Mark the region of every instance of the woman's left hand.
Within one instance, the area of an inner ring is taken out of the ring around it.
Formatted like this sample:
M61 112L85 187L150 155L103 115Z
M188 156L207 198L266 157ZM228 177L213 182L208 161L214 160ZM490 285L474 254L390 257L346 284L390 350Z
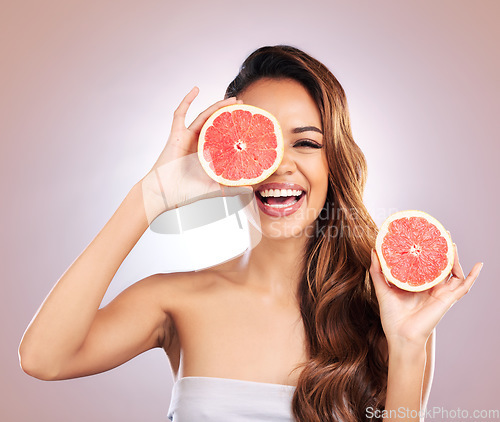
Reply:
M427 290L420 292L408 292L388 283L382 271L376 251L372 249L372 257L370 271L379 304L382 324L388 343L389 347L409 344L418 346L425 345L427 339L445 313L461 298L469 291L481 271L482 263L476 263L466 278L459 262L457 248L454 243L455 256L450 278Z

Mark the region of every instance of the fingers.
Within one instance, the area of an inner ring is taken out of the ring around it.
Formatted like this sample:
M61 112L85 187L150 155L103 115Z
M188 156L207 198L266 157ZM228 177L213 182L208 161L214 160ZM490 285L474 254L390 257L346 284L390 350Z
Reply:
M372 272L372 269L374 273L382 273L381 267L380 264L377 253L376 252L373 248L371 251L371 263L370 272Z
M371 261L370 272L373 282L377 295L382 294L392 288L390 284L387 281L382 271L376 250L372 249L371 256Z
M181 130L185 129L185 118L189 107L199 93L199 88L196 86L191 89L191 90L183 99L175 111L174 114L172 126L172 130Z
M199 88L196 86L191 89L191 90L183 99L177 108L174 112L173 129L185 129L185 118L187 114L189 108L191 104L199 93ZM194 130L198 126L197 122L200 118L204 118L203 124L206 119L214 112L221 107L235 103L242 103L242 100L237 100L233 97L227 99L219 101L200 114L190 126L189 129ZM201 130L201 124L198 130Z
M461 266L459 262L458 251L456 244L453 244L454 248L454 261L451 272L453 276L458 278L461 280L465 278L462 267Z
M474 266L471 271L465 279L454 291L455 291L459 294L458 298L459 298L466 294L472 287L472 286L479 275L480 272L483 266L483 262L479 262L474 265Z
M250 186L228 186L220 185L221 189L221 196L229 196L227 197L242 195L246 195L253 194L254 192L253 188Z
M221 185L209 177L201 165L196 152L170 161L158 167L151 182L152 188L156 188L155 192L157 197L162 199L166 210L179 207L185 205L204 199L225 196L250 195L254 193L252 186L241 186L233 187Z
M450 287L452 291L456 293L456 300L457 300L468 292L474 283L478 276L484 263L476 263L470 273L465 277L464 273L459 261L458 250L457 245L453 244L455 252L454 255L454 261L451 273L452 273L452 276L448 282Z
M225 106L236 104L241 104L244 102L241 100L237 100L233 97L227 99L219 101L214 104L201 113L191 124L188 129L192 131L197 134L200 132L203 125L210 116L216 111L221 108Z

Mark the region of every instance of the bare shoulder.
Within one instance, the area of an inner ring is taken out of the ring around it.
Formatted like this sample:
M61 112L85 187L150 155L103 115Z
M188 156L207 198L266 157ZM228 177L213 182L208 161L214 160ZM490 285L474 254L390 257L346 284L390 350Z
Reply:
M222 277L218 275L218 271L199 271L168 273L157 273L147 279L142 280L142 286L137 286L138 289L142 290L151 298L150 303L155 302L165 315L165 322L163 328L163 347L167 350L172 336L178 335L177 330L176 323L182 315L200 311L200 308L208 305L218 295L213 293L218 291L222 281Z
M143 282L141 289L147 290L161 300L165 311L168 311L181 306L184 301L194 298L197 293L203 292L218 284L220 278L215 271L192 271L188 272L164 273L155 274L141 281Z

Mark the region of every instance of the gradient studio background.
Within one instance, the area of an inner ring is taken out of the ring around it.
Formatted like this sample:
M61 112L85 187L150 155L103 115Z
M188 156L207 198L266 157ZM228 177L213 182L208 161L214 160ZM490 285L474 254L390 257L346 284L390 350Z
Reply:
M438 326L436 371L429 406L475 410L499 408L500 355L497 258L499 165L498 108L500 63L498 52L500 2L492 1L287 1L220 2L116 1L22 0L2 3L0 18L0 106L1 270L0 420L7 422L165 421L173 378L166 358L160 350L150 351L119 368L100 375L61 382L43 382L26 376L18 366L17 346L28 323L55 282L104 225L130 189L154 163L168 135L172 113L184 95L196 84L202 89L188 116L188 122L221 97L245 57L258 46L285 43L298 46L324 62L340 80L348 96L355 138L365 152L370 167L366 201L378 224L392 211L413 208L426 210L443 222L458 245L463 269L468 272L476 261L485 261L483 272L470 294L450 310ZM237 254L241 248L234 219L228 219L202 233L182 236L156 236L148 231L120 268L105 301L135 281L154 272L190 269ZM207 255L216 248L218 256Z

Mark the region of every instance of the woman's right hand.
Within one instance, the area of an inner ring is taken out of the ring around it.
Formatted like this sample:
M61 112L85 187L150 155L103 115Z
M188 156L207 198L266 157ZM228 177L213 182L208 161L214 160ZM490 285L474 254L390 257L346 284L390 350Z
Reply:
M250 186L233 187L223 186L211 179L204 171L197 156L198 138L203 125L212 114L221 107L241 103L243 102L233 97L217 102L198 115L188 128L185 124L185 118L190 105L199 93L199 89L195 86L184 98L174 113L171 131L165 147L150 171L142 180L142 187L145 207L149 224L162 212L206 198L221 196L233 196L243 194L253 194L253 190Z

